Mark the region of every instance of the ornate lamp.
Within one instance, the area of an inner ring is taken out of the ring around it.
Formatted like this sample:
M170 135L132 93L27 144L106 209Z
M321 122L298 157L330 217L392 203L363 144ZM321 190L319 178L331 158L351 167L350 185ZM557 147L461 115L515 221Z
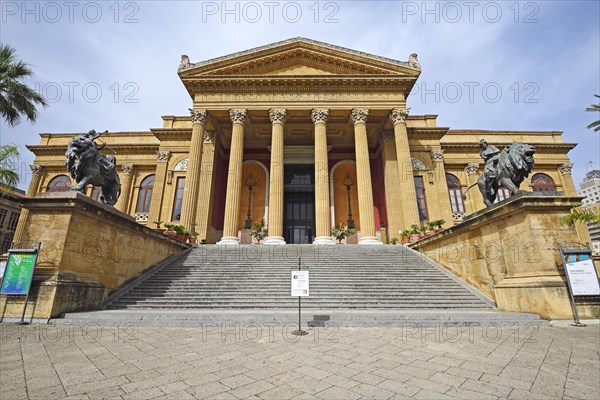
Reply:
M248 176L245 180L244 182L248 187L249 197L248 204L247 219L246 217L244 228L247 229L252 229L251 208L252 192L253 188L256 184L256 179L252 171L250 171Z
M347 172L344 178L343 183L346 187L348 200L348 216L347 225L349 229L354 229L355 227L355 223L352 216L351 203L351 199L350 192L351 188L354 184L354 183L349 173L350 172Z

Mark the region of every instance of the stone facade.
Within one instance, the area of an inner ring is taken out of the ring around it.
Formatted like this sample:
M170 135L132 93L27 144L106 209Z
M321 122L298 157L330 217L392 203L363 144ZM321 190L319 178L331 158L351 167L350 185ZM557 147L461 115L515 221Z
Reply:
M15 232L21 211L21 207L20 203L25 197L25 192L15 188L9 187L5 185L0 185L0 254L6 253L13 241Z
M163 116L163 126L141 132L108 132L102 138L115 151L122 183L122 194L116 208L146 224L162 221L185 225L188 230L195 229L206 242L239 243L249 209L253 223L264 218L269 230L268 244L305 242L330 243L330 227L337 223L345 223L350 206L358 232L355 242L370 244L386 242L411 225L444 218L447 227L485 206L475 188L463 203L461 194L481 173L478 142L482 137L499 148L516 140L537 146L536 163L533 173L520 187L525 190L533 190L531 178L536 173L545 174L555 185L555 191L576 196L570 172L563 167L570 164L568 153L575 145L563 141L561 132L458 130L438 126L435 115L412 115L407 107L408 96L421 72L421 65L413 54L408 62L392 60L301 38L297 38L199 63L192 63L184 57L178 73L192 100L191 115ZM64 153L68 140L74 135L42 133L40 144L27 147L36 154L36 164L43 167L42 174L31 182L30 194L55 190L56 177L65 174ZM285 175L306 167L311 178L304 184ZM296 204L307 214L302 225L291 225ZM298 190L309 194L299 203L290 203ZM250 174L254 180L251 200L247 183ZM448 186L448 174L452 174L458 186Z

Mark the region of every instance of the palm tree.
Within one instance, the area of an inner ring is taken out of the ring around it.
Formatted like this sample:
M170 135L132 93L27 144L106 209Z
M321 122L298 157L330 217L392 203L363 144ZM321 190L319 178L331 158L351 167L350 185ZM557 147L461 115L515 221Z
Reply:
M583 209L575 208L571 209L570 214L567 215L561 218L561 223L566 225L573 226L577 222L584 222L590 224L600 224L600 219L599 208L595 208L587 209Z
M23 79L32 75L32 71L28 64L16 58L15 53L15 49L6 44L0 44L0 114L10 126L14 126L19 123L23 115L32 122L36 120L38 113L36 109L36 105L40 105L44 107L47 105L43 97L25 84L21 82Z
M14 186L18 183L19 179L18 169L17 165L18 165L17 161L19 156L19 153L17 147L13 145L5 145L0 147L0 183L10 186Z
M587 126L587 128L592 129L596 132L600 132L600 119L598 119ZM598 104L592 104L590 107L586 108L586 111L593 112L600 112L600 103ZM600 99L600 95L593 95L596 97Z

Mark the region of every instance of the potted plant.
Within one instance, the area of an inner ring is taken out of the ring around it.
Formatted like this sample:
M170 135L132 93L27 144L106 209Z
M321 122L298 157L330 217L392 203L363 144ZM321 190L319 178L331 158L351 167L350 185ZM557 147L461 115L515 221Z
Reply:
M443 225L446 221L443 219L439 219L431 222L436 227L435 232L439 232L439 231L443 230L442 224Z
M420 237L421 238L422 238L426 237L427 227L428 226L423 225L419 227Z
M200 244L204 245L207 244L207 240L205 239L201 239Z
M176 226L172 224L165 224L166 231L162 232L166 235L170 237L175 238L177 235L177 233L174 228Z
M401 242L404 244L409 242L410 240L411 231L409 230L403 230L401 233Z
M347 237L352 236L355 232L355 230L353 229L348 228L348 226L341 223L339 223L334 226L331 231L331 235L335 237L338 242L338 244L341 244L342 240L346 239Z
M156 228L154 230L160 233L166 232L165 231L165 229L162 229L161 226L162 225L164 221L156 221L152 222L156 225Z
M412 226L411 224L410 237L410 242L413 243L414 243L419 240L419 226L415 224L413 224Z
M176 233L176 238L182 241L186 241L187 240L185 236L185 227L181 225L174 225L174 227L173 228Z
M192 244L196 244L197 240L198 233L196 232L195 228L197 225L198 224L194 222L190 225L192 226L192 231L190 232L189 239L189 243Z
M265 226L264 219L261 219L260 221L254 224L253 224L251 229L250 234L253 238L257 240L258 244L267 236L267 229Z
M426 224L427 229L426 234L426 236L429 236L433 234L435 230L437 225L436 226L437 221L431 221Z
M398 240L398 238L394 237L390 239L390 244L395 245L397 244Z

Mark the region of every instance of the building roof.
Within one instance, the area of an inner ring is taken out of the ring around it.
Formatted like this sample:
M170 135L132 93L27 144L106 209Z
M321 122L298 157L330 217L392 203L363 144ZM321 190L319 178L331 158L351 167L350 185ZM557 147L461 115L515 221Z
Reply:
M26 192L20 189L1 183L0 184L0 195L5 196L11 197L17 199L25 198L26 196Z

